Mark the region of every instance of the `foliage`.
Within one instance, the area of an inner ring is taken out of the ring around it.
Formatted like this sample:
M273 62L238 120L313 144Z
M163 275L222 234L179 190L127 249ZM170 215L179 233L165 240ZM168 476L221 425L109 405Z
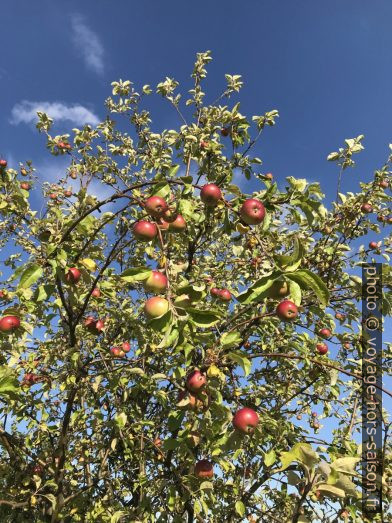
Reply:
M388 191L378 185L381 179L390 183L390 156L369 183L360 182L360 192L344 194L328 209L319 185L288 176L284 189L261 171L261 159L250 154L261 136L277 123L278 112L274 109L248 119L231 100L244 85L239 75L226 75L227 86L214 103L206 103L202 85L211 56L209 52L198 54L192 75L193 85L183 105L176 80L167 77L155 91L172 105L181 122L179 129L155 130L145 102L154 90L146 84L138 93L131 81L113 82L112 96L106 100L107 116L98 126L72 130L72 135L50 135L53 123L49 116L39 112L38 130L46 136L49 153L67 158L70 164L59 180L42 184L45 208L33 209L30 192L20 187L21 176L37 189L41 184L31 162L0 170L0 243L5 254L0 303L3 315L17 315L23 323L15 332L0 334L0 412L3 422L0 432L0 521L178 522L191 521L330 521L345 509L354 522L361 520L358 431L361 341L358 269L375 254L360 244L360 238L371 231L387 230L391 199ZM161 195L187 222L186 232L159 231L157 238L149 243L135 240L131 229L136 220L147 219L143 203L149 195ZM145 281L154 269L162 271L169 280L166 296L171 310L150 322L144 317ZM282 322L274 312L279 301L270 294L274 281L287 281L290 299L299 306L300 315L294 322ZM267 214L262 224L248 227L238 217L249 187L256 187L251 196L264 202ZM207 375L207 386L192 409L189 395L179 399L187 374L196 367ZM231 426L234 413L244 405L257 411L261 420L253 434L242 435ZM353 166L352 154L362 150L361 135L327 157L344 168ZM205 182L218 184L225 196L214 208L204 207L198 192ZM214 463L215 477L203 480L194 477L194 464L202 458ZM319 356L315 350L322 326L332 330L329 355ZM385 315L392 314L391 267L384 266ZM211 287L228 289L234 298L228 303L210 295ZM86 317L105 320L103 330L86 329ZM91 188L95 182L110 191L108 198L98 199ZM82 278L75 284L66 279L69 268L79 267ZM109 350L129 341L131 351L116 357ZM389 262L390 240L386 235L381 255ZM360 209L364 202L371 203L373 214L363 214ZM332 437L322 423L335 423ZM177 306L174 298L185 295L187 299ZM373 213L386 218L376 223Z

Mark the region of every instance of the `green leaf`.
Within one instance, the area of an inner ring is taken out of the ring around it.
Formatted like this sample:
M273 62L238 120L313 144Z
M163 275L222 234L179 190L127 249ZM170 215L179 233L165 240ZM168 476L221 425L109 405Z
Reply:
M221 338L220 339L220 344L227 347L230 346L234 346L240 343L242 339L240 332L236 331L232 331L234 332L226 333L222 334Z
M272 449L264 455L264 462L267 467L269 467L276 462L277 457L275 451Z
M119 429L121 429L126 426L127 420L127 415L123 412L121 413L116 415L115 418L115 422Z
M235 504L235 509L237 513L240 517L244 517L246 509L245 510L245 506L243 502L238 500Z
M120 276L121 278L130 283L137 281L140 281L148 279L152 272L151 270L146 267L136 267L134 268L130 268L125 270Z
M290 273L286 273L285 276L291 280L298 283L302 289L311 289L315 293L321 304L325 307L328 305L329 299L329 292L327 287L323 281L318 275L313 273L307 269L303 269Z
M347 495L346 494L344 490L335 486L326 484L318 484L317 488L322 494L332 498L337 498L335 497L343 498Z
M217 323L220 319L220 313L213 311L205 311L189 308L187 312L191 318L194 324L200 327L209 327Z
M301 304L302 299L302 295L301 288L296 282L290 280L289 285L289 293L292 301L298 306Z
M237 299L241 304L247 304L260 301L268 295L268 289L272 286L273 282L281 276L281 271L276 271L272 273L261 278L257 281L243 293L238 296Z
M13 371L9 367L5 366L0 366L0 394L3 395L11 394L12 395L19 390L19 383Z
M343 457L337 459L330 464L331 468L338 472L340 472L348 474L354 474L356 465L360 460L360 458L356 457Z
M43 274L43 268L36 264L28 266L21 275L19 285L18 283L18 288L23 289L28 288L34 284Z
M292 271L296 270L299 266L304 253L304 248L296 236L294 239L293 251L291 255L275 255L274 258L277 264L282 270L287 271Z
M300 442L295 444L293 448L289 451L281 453L280 460L282 465L279 471L285 470L292 462L296 461L305 465L311 469L319 460L319 455L313 450L310 444Z
M153 195L163 197L161 198L166 198L170 193L170 185L165 182L160 182L154 186L154 189L152 193Z
M227 354L227 357L231 359L237 363L241 366L244 372L245 376L246 376L250 373L251 367L252 365L250 360L246 357L238 353L231 352Z

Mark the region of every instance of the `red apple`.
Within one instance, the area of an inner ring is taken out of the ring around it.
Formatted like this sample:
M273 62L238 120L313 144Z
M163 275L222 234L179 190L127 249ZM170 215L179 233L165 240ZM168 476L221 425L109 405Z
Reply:
M269 172L270 173L266 173L265 176L265 178L272 181L273 179L273 174Z
M162 446L162 440L158 437L154 439L153 443L157 448L158 446L158 448Z
M218 297L221 291L220 290L220 289L213 287L215 288L211 288L210 293L213 296Z
M222 128L221 131L220 130L222 136L227 137L230 133L230 129L228 128Z
M110 350L111 354L115 357L124 357L125 355L124 351L122 350L118 347L112 347Z
M36 475L41 475L43 472L43 467L41 465L37 464L36 466L35 464L32 470L33 474Z
M65 192L64 190L64 195L67 197L71 197L73 193L72 194L72 190L66 190Z
M165 232L169 230L169 228L170 224L161 218L159 219L157 219L157 225L159 229L163 232Z
M30 184L27 182L21 182L20 185L21 189L26 190L26 191L30 190Z
M12 332L16 329L20 327L20 319L16 316L12 315L8 315L10 316L5 316L0 319L0 332Z
M208 141L202 140L200 143L201 150L202 149L207 149L209 145L209 142Z
M92 296L97 298L101 296L101 292L99 288L97 287L95 287L92 292Z
M56 200L58 197L57 193L51 193L50 192L49 197L51 200Z
M84 325L91 333L95 334L99 334L102 329L104 325L103 321L101 320L95 320L94 316L89 316L84 320Z
M189 374L186 380L186 384L187 388L190 392L197 392L204 388L207 382L206 376L202 374L199 370L195 370Z
M369 244L369 249L373 249L372 250L378 249L378 243L375 241L371 241Z
M371 213L373 209L371 205L372 204L367 203L363 203L361 206L361 212L366 213L366 214Z
M252 409L246 407L237 411L234 416L233 420L233 424L236 429L244 433L249 433L249 434L253 433L255 428L259 422L259 417L257 413Z
M384 188L388 188L389 185L388 182L389 181L383 180L379 182L379 185L380 187L386 189Z
M158 218L162 217L165 212L168 211L168 206L166 202L162 197L158 196L152 196L146 200L144 205L146 210L149 215Z
M186 228L186 222L182 215L178 214L173 222L169 222L169 231L175 233L184 231Z
M215 184L207 184L202 187L200 194L201 199L207 207L215 207L219 201L222 197L222 193L219 187Z
M316 347L317 352L321 355L323 355L327 354L328 350L328 346L324 343L319 343L321 344L317 344Z
M386 217L385 217L382 215L378 215L377 217L377 221L381 222L385 222L386 221Z
M156 224L145 220L140 221L135 223L133 227L133 233L136 239L144 241L149 241L155 238L158 232Z
M151 274L148 279L144 283L144 287L146 291L158 294L162 293L166 290L168 283L167 277L161 272L153 270Z
M282 280L277 280L272 283L272 284L268 291L268 294L270 298L277 299L282 298L288 295L290 291L289 286L287 282Z
M167 300L163 298L159 297L153 297L148 299L145 303L144 307L144 311L147 317L151 319L159 317L166 313L169 309L169 304Z
M128 353L131 349L131 347L130 343L127 342L123 342L121 346L121 348L124 353Z
M80 279L81 275L81 271L77 268L74 267L69 269L66 276L66 280L70 283L77 284Z
M210 461L204 459L199 461L198 461L195 466L194 471L195 476L202 479L208 478L212 478L214 476L213 465Z
M389 216L387 220L389 224L392 224L392 216L390 218Z
M251 198L253 199L247 199L243 204L240 210L240 214L241 218L246 224L251 225L255 225L259 224L264 220L265 214L265 209L263 204L261 201Z
M345 319L345 315L339 312L338 311L335 315L335 318L340 321L344 321Z
M0 170L2 170L6 168L7 166L7 161L4 159L0 159Z
M174 210L169 208L169 209L164 212L162 216L162 219L169 223L173 223L177 217L178 215L178 213L174 212Z
M104 327L104 321L100 319L99 318L96 322L95 327L98 332L102 331Z
M280 302L276 309L276 313L279 318L283 321L291 321L295 319L298 315L298 309L296 305L292 302L289 300L285 300L281 302Z
M323 338L326 339L330 338L332 334L330 330L327 328L321 328L323 329L319 330L318 335Z
M229 301L232 299L232 296L229 290L225 289L221 289L223 290L220 290L218 296L220 300L228 302Z

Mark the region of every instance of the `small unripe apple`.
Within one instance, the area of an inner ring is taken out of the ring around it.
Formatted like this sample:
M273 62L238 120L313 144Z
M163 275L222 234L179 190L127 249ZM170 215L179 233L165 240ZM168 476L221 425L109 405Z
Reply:
M229 290L227 289L223 289L219 292L218 296L221 301L225 301L226 302L231 301L232 297L232 296Z
M345 315L339 312L338 311L335 315L335 318L340 321L344 321L345 319Z
M240 214L241 218L246 224L251 225L255 225L260 224L264 220L265 214L265 209L263 203L256 199L253 198L245 200L240 210Z
M298 315L298 309L296 305L292 302L289 300L285 300L281 302L280 302L276 309L276 313L279 318L283 321L291 321L295 319Z
M163 298L159 297L153 297L148 299L145 303L144 307L144 311L147 317L151 319L159 317L166 313L169 309L169 304L167 300Z
M371 213L373 209L371 205L372 204L367 203L363 203L361 206L361 212L365 213L366 214Z
M210 461L204 459L197 462L194 469L194 473L196 477L204 479L205 478L211 478L214 476L213 465Z
M81 277L81 271L77 268L73 267L69 269L66 276L66 280L70 283L77 284Z
M388 182L389 181L383 180L379 182L379 185L380 187L386 189L384 188L388 188L389 185Z
M73 193L72 194L72 190L68 190L70 189L64 191L64 195L67 197L71 197Z
M135 223L133 227L133 233L136 239L143 241L150 241L156 237L158 232L156 224L145 220L140 221Z
M221 131L220 130L222 136L227 137L230 133L230 129L228 128L222 128Z
M213 296L218 297L220 293L220 289L219 289L215 287L210 290L210 294Z
M0 290L0 299L5 299L7 296L7 291L3 290Z
M241 431L241 432L250 434L254 432L255 427L259 424L259 417L257 413L253 409L245 407L237 411L234 416L233 420L233 424L237 430Z
M186 222L182 215L178 214L173 222L169 222L169 231L175 233L184 231L186 228Z
M327 354L328 350L328 346L324 343L320 343L316 345L316 349L317 351L320 355L324 355Z
M266 173L265 176L265 178L272 181L274 177L273 178L273 174L269 172L270 173Z
M58 197L57 193L51 193L50 192L49 197L51 200L56 200Z
M313 418L316 418L318 416L316 412L312 412L311 414Z
M166 202L162 197L158 196L152 196L146 200L144 205L146 210L149 215L158 218L162 217L165 212L168 211L168 206Z
M206 376L202 374L199 370L195 370L189 374L186 380L186 384L187 388L190 392L197 392L204 388L207 382Z
M162 440L158 437L154 439L153 443L157 448L158 446L158 448L162 446Z
M386 221L386 217L385 217L382 215L378 215L377 217L377 221L383 223L381 222L385 222Z
M12 332L16 329L20 327L20 320L17 316L11 315L7 315L9 316L5 316L0 319L0 332L6 333L7 332Z
M124 353L128 353L131 349L131 347L130 343L127 342L123 342L121 346L121 348Z
M101 296L101 292L99 288L97 287L95 287L92 292L92 296L97 298Z
M269 289L268 292L269 297L276 299L282 298L288 295L290 291L288 283L285 281L279 280L275 280Z
M32 471L34 475L41 475L43 472L43 467L39 464L35 465L34 464Z
M146 291L158 294L162 293L166 290L168 283L167 277L161 272L153 270L151 274L148 279L144 283L144 287Z
M246 341L243 345L245 349L249 349L251 347L251 343L248 341Z
M222 198L222 193L219 187L215 184L207 184L202 187L200 194L201 199L207 207L215 207Z
M28 191L30 190L30 184L27 182L21 182L20 185L21 189Z
M7 166L7 161L4 159L0 159L0 170L2 170L6 168Z
M323 338L326 339L330 338L332 334L330 330L327 328L323 328L319 330L318 335Z
M369 244L369 249L373 249L372 250L378 249L378 243L375 241L371 241Z

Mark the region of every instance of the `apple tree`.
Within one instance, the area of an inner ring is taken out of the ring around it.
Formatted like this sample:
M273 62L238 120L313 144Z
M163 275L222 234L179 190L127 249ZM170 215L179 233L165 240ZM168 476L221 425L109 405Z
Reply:
M361 399L361 264L374 260L388 262L391 249L391 154L369 182L359 182L358 192L340 193L341 179L354 164L355 154L362 150L363 135L348 140L327 158L337 164L338 194L335 202L328 206L319 184L290 176L277 184L272 174L262 172L262 160L253 154L264 136L278 121L277 109L247 118L236 99L244 81L239 75L226 75L226 87L212 104L203 90L210 52L197 54L190 90L180 94L176 80L166 77L155 89L120 80L112 83L112 94L106 101L107 116L95 128L89 125L55 136L51 116L39 112L37 126L54 161L67 160L67 167L55 181L43 182L31 161L24 161L17 167L0 160L0 240L2 248L0 298L0 521L5 522L259 522L366 521L361 511L360 436ZM148 108L148 99L155 94L171 105L178 118L178 128L157 131ZM392 314L392 273L386 262L383 269L383 313ZM383 411L384 469L388 471L391 455L387 414ZM385 240L363 245L362 236L382 231ZM386 473L382 479L383 496L389 497ZM106 191L104 198L94 196L97 187ZM33 190L41 196L33 203Z

